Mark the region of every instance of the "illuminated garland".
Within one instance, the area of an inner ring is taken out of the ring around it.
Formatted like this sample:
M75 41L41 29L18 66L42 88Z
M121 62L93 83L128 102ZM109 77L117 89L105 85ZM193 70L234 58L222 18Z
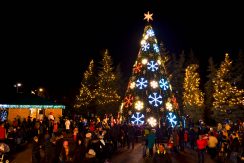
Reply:
M116 81L115 75L113 72L111 55L109 56L107 51L106 51L103 57L102 62L102 72L101 70L98 74L99 78L98 79L98 87L95 91L97 100L96 100L98 104L107 104L119 101L120 97L114 84L115 84L115 79Z
M76 95L77 100L75 105L73 106L76 108L78 108L82 106L86 106L89 105L93 98L94 100L95 96L93 95L92 94L88 88L83 84L80 85L82 85L80 91L80 93L77 97Z
M65 109L65 106L63 105L22 105L6 104L0 104L0 108L6 109L7 108L34 108L47 109L51 108L52 109Z
M95 97L95 94L93 92L93 88L95 84L94 79L94 75L93 70L94 66L94 62L92 59L88 67L88 69L84 72L84 76L83 79L81 83L80 93L76 96L76 100L74 106L74 108L80 108L82 106L88 106Z

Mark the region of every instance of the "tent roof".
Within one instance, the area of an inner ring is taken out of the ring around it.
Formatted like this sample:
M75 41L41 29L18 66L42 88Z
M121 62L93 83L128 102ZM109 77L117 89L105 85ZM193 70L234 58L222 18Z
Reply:
M58 104L53 101L34 95L18 94L14 94L16 95L6 96L0 97L0 108L63 108L64 110L65 106L63 105Z

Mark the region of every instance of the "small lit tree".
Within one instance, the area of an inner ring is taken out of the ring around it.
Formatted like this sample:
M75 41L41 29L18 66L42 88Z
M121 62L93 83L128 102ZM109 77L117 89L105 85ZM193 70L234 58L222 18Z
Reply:
M94 62L92 59L88 67L88 68L84 73L83 79L81 83L81 87L79 93L76 97L75 103L74 106L76 108L81 108L85 106L87 109L87 107L92 101L95 97L95 92L94 94L95 86L95 79L93 70L94 68Z
M227 110L235 107L236 106L241 105L243 108L244 102L244 91L243 89L239 89L235 86L231 85L231 84L228 80L232 62L230 59L228 54L225 55L225 60L221 63L220 67L217 71L215 78L213 79L214 87L214 95L213 93L214 100L213 104L214 108L218 110L218 111L222 111L226 112Z
M204 101L203 94L199 88L200 80L199 74L197 71L197 70L199 66L196 64L191 64L186 68L184 82L183 86L184 90L183 95L183 102L185 110L185 113L191 116L194 120L195 121L200 118L203 112L203 107Z
M108 51L107 49L103 56L102 63L101 61L102 66L100 71L98 73L98 80L96 92L96 101L99 108L98 109L99 113L104 113L114 112L119 111L115 109L119 109L119 104L118 102L120 98L118 91L118 89L116 79L117 78L114 72L112 65L112 61L111 56L108 55Z

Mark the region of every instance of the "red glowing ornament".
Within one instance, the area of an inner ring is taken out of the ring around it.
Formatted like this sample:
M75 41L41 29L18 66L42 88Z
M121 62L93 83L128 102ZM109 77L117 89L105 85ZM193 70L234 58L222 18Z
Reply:
M171 100L173 104L174 108L178 109L178 104L176 98L173 96Z
M132 104L134 97L131 95L127 95L129 96L126 96L124 101L126 102L124 102L125 108L131 107L129 106L132 106Z
M133 72L135 73L139 73L141 71L142 65L143 64L139 63L133 68Z

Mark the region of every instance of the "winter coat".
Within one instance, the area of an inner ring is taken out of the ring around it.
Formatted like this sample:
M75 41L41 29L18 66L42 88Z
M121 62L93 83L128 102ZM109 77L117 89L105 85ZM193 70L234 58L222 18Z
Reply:
M153 148L155 141L156 137L154 133L150 133L147 137L147 146L149 149Z
M197 142L197 147L200 151L201 150L205 149L207 145L207 141L203 139L198 139Z
M172 162L170 157L168 153L165 151L161 153L159 150L155 153L153 160L153 163L171 163Z
M81 162L84 160L86 152L86 149L84 144L80 144L80 145L77 144L74 154L74 162L78 162L76 163Z
M47 150L47 157L48 163L51 163L58 162L58 157L56 153L56 144L50 142L50 145L48 149Z
M179 136L177 132L175 130L173 133L173 144L174 146L178 146L179 144Z
M39 163L41 158L40 153L40 144L37 142L33 141L32 148L32 162L35 163Z
M232 152L239 152L240 144L240 143L237 137L235 139L234 137L232 144L231 142L230 148Z
M131 127L128 127L128 135L129 139L134 139L135 137L135 132L136 132L134 127L133 126L129 126Z
M216 137L214 136L209 136L208 145L209 148L215 148L218 143L218 141Z

